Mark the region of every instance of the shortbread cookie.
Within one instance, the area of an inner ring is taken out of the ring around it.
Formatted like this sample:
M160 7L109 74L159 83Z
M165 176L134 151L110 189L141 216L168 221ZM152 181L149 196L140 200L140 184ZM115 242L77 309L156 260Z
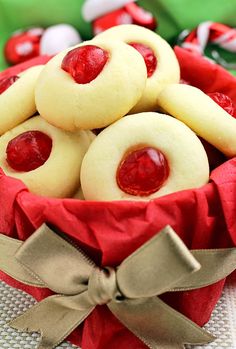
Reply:
M7 175L22 180L32 193L44 196L59 197L71 197L78 189L80 185L80 170L82 159L91 142L86 131L79 131L72 133L58 129L47 123L44 119L39 116L35 116L18 126L4 134L0 139L0 166Z
M164 110L186 124L198 135L214 146L227 156L231 157L236 155L236 119L229 114L216 103L208 96L199 89L196 88L189 85L178 84L174 84L166 87L161 93L158 98L159 103Z
M207 183L209 178L209 166L206 153L200 141L193 131L181 122L167 115L150 112L130 115L109 126L98 135L89 148L83 160L81 170L81 186L86 200L121 200L125 199L136 200L148 200L180 190L199 187Z
M168 43L157 34L150 30L136 25L129 24L125 25L121 25L113 27L107 30L95 37L95 41L100 38L107 39L117 39L129 44L138 50L144 58L147 69L147 80L146 87L140 100L130 112L130 113L134 113L146 111L154 111L158 109L157 96L164 87L170 83L178 83L180 79L180 70L178 62L174 52Z
M93 141L96 137L96 134L93 132L89 130L85 130L86 133L89 141L89 144L93 142Z
M81 200L85 200L84 197L83 192L81 186L80 186L78 190L74 195L73 198L76 199Z
M113 42L101 39L96 41L96 45L91 41L86 42L72 49L64 51L49 61L40 75L36 90L36 104L40 113L48 122L57 127L72 131L78 129L91 129L104 127L124 116L137 102L140 98L145 87L146 81L146 68L143 60L139 53L131 47L121 42Z
M17 76L13 76L0 80L0 135L11 129L35 114L36 110L34 94L35 86L38 76L44 66L40 65L28 69Z

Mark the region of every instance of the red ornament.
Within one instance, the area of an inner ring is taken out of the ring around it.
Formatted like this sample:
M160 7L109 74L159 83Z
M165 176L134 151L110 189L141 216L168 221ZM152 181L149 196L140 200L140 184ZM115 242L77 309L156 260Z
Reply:
M39 56L39 48L40 40L44 29L38 28L32 28L27 31L17 32L13 36L9 38L5 45L4 50L5 59L10 63L15 64L21 63L27 60Z
M93 28L94 36L114 26L125 24L135 24L146 27L153 30L156 28L156 21L152 14L146 11L134 3L129 3L122 8L114 11L113 11L102 16L93 21Z
M228 113L233 116L234 116L235 110L233 103L231 99L231 98L226 95L222 93L216 92L212 93L208 93L207 95L213 100Z
M20 78L16 75L14 75L7 78L4 78L0 80L0 94L1 94L6 90L13 84L14 84L15 81L19 79Z
M147 71L147 76L150 77L152 76L156 69L157 65L157 59L152 50L147 46L143 44L137 43L129 43L129 45L133 47L142 55L146 65Z
M70 74L77 83L81 84L85 84L90 82L96 78L100 73L104 67L109 57L108 52L96 46L92 45L88 45L79 47L72 50L65 56L62 62L61 68Z
M147 196L159 190L168 177L169 173L169 168L168 163L163 153L158 150L154 148L148 147L144 147L146 148L139 149L127 154L121 162L118 168L116 177L117 183L121 190L131 195L140 196Z
M43 165L46 161L50 155L52 146L52 139L45 134L39 131L28 131L19 135L14 138L9 142L6 150L7 156L7 161L9 165L12 168L17 171L21 171L28 172L37 168Z

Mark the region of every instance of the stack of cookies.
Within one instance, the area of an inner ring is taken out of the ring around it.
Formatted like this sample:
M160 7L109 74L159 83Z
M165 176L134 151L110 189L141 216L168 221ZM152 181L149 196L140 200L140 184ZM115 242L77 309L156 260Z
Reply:
M107 30L93 39L59 53L44 66L33 67L18 75L0 81L0 166L7 175L21 179L31 192L39 195L63 198L68 197L84 198L88 200L148 200L180 190L200 187L209 181L209 167L208 158L204 147L198 136L202 137L228 157L236 156L236 120L208 96L199 90L189 85L180 83L180 69L174 53L168 43L155 33L145 28L134 25L121 25Z

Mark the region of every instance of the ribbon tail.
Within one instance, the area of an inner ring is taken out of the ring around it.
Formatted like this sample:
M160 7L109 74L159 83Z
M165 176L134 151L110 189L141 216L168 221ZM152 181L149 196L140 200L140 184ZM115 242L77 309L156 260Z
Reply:
M199 270L201 266L174 231L170 226L167 226L156 235L122 262L117 271L117 278L118 288L125 297L130 299L151 297L159 295L180 284L185 279Z
M77 300L79 296L72 296L68 297L56 295L49 297L38 303L28 310L23 314L10 322L9 325L13 328L21 331L30 333L33 332L40 332L41 336L41 340L37 349L53 349L58 345L81 323L82 323L94 308L94 306L90 305L86 302L78 308Z
M107 305L112 312L120 321L122 323L151 349L183 349L185 344L189 344L193 345L198 344L205 344L211 342L216 338L207 332L187 318L169 306L157 297L156 297L133 300L127 300L119 302L113 301Z

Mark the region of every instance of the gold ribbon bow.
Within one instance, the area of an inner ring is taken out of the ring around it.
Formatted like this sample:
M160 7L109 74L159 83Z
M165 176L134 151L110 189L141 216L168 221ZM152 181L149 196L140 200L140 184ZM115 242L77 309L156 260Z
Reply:
M168 291L180 291L198 288L214 283L232 272L236 267L236 249L198 250L189 251L182 241L170 227L165 228L123 261L117 269L108 267L100 269L82 252L51 230L44 224L29 238L24 242L0 235L0 269L17 280L29 285L40 287L46 287L54 291L56 295L48 297L28 310L22 315L11 321L10 326L23 331L32 332L40 332L42 336L39 349L53 349L66 338L92 311L96 305L106 304L110 310L121 322L150 348L155 349L177 349L184 348L184 344L203 344L211 341L215 338L181 314L163 302L158 295Z

